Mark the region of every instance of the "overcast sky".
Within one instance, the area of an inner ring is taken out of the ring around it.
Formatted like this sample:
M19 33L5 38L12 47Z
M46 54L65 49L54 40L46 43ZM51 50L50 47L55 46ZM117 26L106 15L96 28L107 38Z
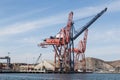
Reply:
M74 15L75 27L81 28L81 24L83 25L89 21L89 19L87 19L83 21L82 20L77 22L76 20L78 19L82 19L86 17L92 16L98 13L106 7L108 7L108 8L107 12L98 19L89 29L88 35L87 48L85 53L87 57L93 57L109 61L113 60L117 60L120 59L120 0L1 0L0 3L0 56L7 56L9 51L10 52L10 56L12 60L12 62L22 62L35 63L36 60L40 53L42 54L42 59L45 59L54 60L53 57L54 56L53 49L52 47L46 48L41 48L36 45L41 42L42 42L43 39L52 36L56 35L60 30L62 28L66 25L68 17L69 12L72 11L74 12ZM79 41L82 37L82 34L78 39ZM75 40L75 44L79 43Z

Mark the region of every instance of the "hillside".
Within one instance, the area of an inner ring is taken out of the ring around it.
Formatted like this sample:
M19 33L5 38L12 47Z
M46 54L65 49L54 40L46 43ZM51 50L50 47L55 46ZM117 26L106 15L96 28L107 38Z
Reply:
M86 64L87 68L86 66L87 70L92 70L94 72L112 72L116 73L120 72L120 60L112 61L107 62L109 61L105 61L100 59L88 57L86 59Z
M115 60L117 61L112 61L106 62L109 64L113 66L114 67L120 67L120 60Z

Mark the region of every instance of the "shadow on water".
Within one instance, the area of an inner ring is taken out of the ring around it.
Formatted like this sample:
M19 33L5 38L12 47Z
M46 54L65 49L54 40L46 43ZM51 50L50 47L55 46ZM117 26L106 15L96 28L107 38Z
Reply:
M55 75L58 79L63 80L87 80L86 77L87 77L86 74L61 74L63 75L60 74L56 76L57 75Z

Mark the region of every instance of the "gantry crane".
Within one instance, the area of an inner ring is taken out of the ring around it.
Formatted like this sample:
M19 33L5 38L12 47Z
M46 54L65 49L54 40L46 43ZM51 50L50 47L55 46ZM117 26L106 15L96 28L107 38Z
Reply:
M83 40L80 40L78 44L78 47L73 49L73 50L75 54L74 59L75 57L75 71L78 71L79 68L77 67L81 66L79 64L81 64L82 67L81 67L83 72L86 72L86 67L85 54L86 46L88 33L88 29L87 28L84 32L84 36Z
M71 40L70 41L71 37L71 30L73 23L72 19L73 21L73 12L70 12L68 19L68 21L66 27L62 28L58 34L54 37L50 36L52 37L45 39L43 43L40 44L40 46L48 45L52 45L54 49L55 53L54 64L55 62L55 69L57 72L59 68L59 71L64 71L62 70L66 71L69 71L70 69L70 65L69 67L70 63L70 57L71 59L70 55L71 51L68 50L71 45L72 44L69 44ZM56 67L58 64L59 67L58 68Z
M0 57L0 59L6 59L7 61L7 68L10 69L11 68L11 64L10 61L11 63L11 58L8 56L4 56L6 57Z
M76 35L73 35L73 25L74 27L73 18L73 12L70 12L68 17L68 21L66 26L60 30L60 32L55 36L54 37L52 36L49 38L47 38L44 40L45 41L37 45L44 47L46 45L52 45L54 49L55 53L54 55L55 71L57 71L64 72L62 71L69 72L74 72L75 69L74 66L75 68L74 61L75 63L74 58L74 49L73 51L74 47L74 40L80 35L93 23L108 9L106 8L103 10L90 20L87 24L82 27ZM82 43L84 43L83 41Z

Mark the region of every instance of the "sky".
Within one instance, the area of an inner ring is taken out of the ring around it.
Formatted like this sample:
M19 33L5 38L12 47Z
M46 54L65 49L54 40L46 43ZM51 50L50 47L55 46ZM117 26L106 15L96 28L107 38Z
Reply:
M36 46L40 43L46 38L49 38L49 36L53 36L57 34L60 30L62 28L66 26L68 15L72 10L74 14L73 20L75 24L74 26L78 29L87 23L91 18L92 17L89 16L94 16L106 7L108 8L107 12L100 17L97 21L90 26L88 33L87 48L85 53L87 58L88 57L92 57L102 59L108 61L116 60L120 59L120 8L120 0L1 0L0 3L0 56L2 57L10 55L12 63L18 62L35 63L39 55L42 54L41 60L54 60L54 54L53 49L50 45L48 48L43 48ZM82 39L83 35L80 35L75 42L77 48L77 45L78 41ZM90 17L90 18L83 20L82 19L88 17ZM76 21L79 20L81 21Z

